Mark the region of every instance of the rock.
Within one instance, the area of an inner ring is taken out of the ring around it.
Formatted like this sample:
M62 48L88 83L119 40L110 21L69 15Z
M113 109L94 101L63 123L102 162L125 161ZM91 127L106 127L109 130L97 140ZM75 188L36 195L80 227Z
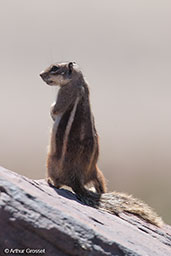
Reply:
M161 229L133 215L124 213L120 217L83 205L76 197L74 193L65 189L56 189L49 186L45 180L32 180L3 168L0 168L0 255L39 255L58 256L75 255L87 256L116 255L159 256L167 256L171 255L171 227L165 224Z

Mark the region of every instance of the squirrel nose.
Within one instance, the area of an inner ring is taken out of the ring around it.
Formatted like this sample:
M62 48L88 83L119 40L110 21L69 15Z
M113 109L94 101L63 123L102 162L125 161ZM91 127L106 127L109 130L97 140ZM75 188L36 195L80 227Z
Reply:
M48 76L48 74L47 73L43 71L43 72L40 73L40 76L43 80L47 78Z

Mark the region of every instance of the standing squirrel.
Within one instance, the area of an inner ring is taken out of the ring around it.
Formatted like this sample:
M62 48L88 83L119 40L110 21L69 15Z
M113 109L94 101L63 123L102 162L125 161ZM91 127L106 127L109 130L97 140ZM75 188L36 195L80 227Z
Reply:
M99 152L98 139L93 117L90 106L88 85L85 81L83 76L77 65L71 62L69 63L64 63L51 66L44 71L40 75L45 82L49 85L59 85L60 88L56 102L51 107L51 115L54 122L51 135L51 139L47 162L48 182L58 188L63 185L66 185L72 188L75 193L81 196L87 196L91 193L83 186L91 182L93 183L96 190L99 194L106 192L105 179L102 173L98 168L96 164L97 162Z
M56 101L52 105L50 111L51 116L54 122L52 129L48 155L47 162L47 182L59 189L63 184L71 187L78 197L82 201L88 205L105 210L113 214L118 214L121 212L129 212L137 215L151 223L161 227L162 223L162 220L149 206L127 194L115 192L106 193L106 185L104 176L97 166L97 162L99 153L99 148L98 137L93 116L90 105L88 84L85 80L83 75L77 64L73 62L67 63L57 63L50 66L44 71L40 73L41 78L50 86L58 86L60 87ZM89 190L84 186L92 182L97 192L96 193Z

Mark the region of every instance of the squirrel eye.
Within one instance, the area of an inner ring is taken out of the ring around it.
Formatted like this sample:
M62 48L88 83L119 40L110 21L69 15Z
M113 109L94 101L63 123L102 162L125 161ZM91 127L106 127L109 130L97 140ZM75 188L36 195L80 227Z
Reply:
M57 66L53 66L50 71L50 72L54 73L58 71L59 69L59 67Z

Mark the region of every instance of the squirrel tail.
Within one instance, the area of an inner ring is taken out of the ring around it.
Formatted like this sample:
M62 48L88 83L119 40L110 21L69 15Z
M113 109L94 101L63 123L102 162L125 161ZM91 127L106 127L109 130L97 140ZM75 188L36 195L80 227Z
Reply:
M135 198L131 195L126 194L124 193L116 192L112 192L101 194L101 195L96 193L90 192L90 193L89 197L79 197L80 200L86 204L93 207L106 211L111 214L119 215L119 213L126 212L131 213L138 216L151 223L159 227L163 225L162 219L155 213L156 212L145 203L140 200Z

